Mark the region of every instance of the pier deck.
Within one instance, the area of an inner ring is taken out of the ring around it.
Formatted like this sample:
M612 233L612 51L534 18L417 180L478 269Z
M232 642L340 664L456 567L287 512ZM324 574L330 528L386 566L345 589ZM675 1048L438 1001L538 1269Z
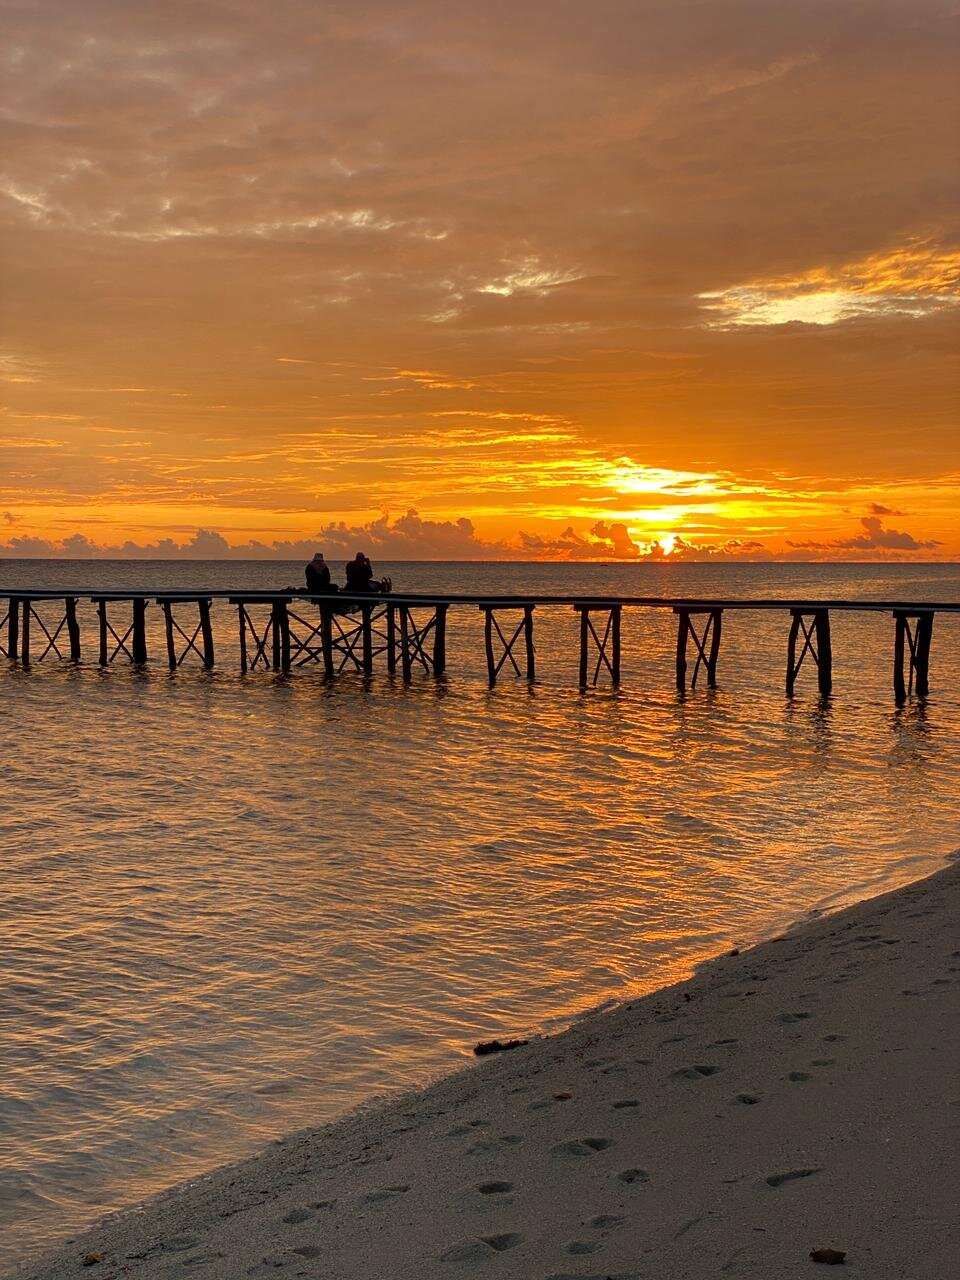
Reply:
M211 607L216 600L236 608L241 671L288 671L311 664L321 665L327 678L353 669L369 676L381 656L391 674L399 668L406 682L418 671L438 677L446 671L446 630L448 611L458 608L478 609L483 615L487 673L492 686L504 670L532 681L535 677L534 613L537 608L570 609L579 623L579 688L621 682L621 629L624 610L670 610L677 616L676 683L679 693L695 687L702 672L709 688L716 687L724 613L779 611L790 617L786 659L786 693L792 697L804 661L816 668L819 694L829 696L834 681L830 613L885 613L893 618L893 688L896 701L927 696L934 615L960 613L960 601L935 601L766 598L712 598L652 596L402 593L389 595L341 593L312 595L300 590L200 590L112 589L82 590L49 587L0 589L0 658L25 666L51 658L78 663L83 655L77 604L84 600L97 608L98 662L103 667L123 658L140 667L148 661L146 618L148 606L157 605L163 613L167 664L175 671L193 655L206 668L216 665Z

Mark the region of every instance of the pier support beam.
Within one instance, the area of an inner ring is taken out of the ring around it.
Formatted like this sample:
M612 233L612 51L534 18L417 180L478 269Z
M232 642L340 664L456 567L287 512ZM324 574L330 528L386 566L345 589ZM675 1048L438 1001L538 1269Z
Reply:
M7 597L7 610L0 622L0 656L4 657L11 661L17 661L19 650L19 633L20 601L19 597Z
M428 617L418 620L414 611L414 606L399 605L400 623L399 649L404 682L410 681L414 664L419 664L427 674L443 675L446 662L446 644L445 639L447 604L442 604L424 606L430 612ZM432 649L427 644L432 631L433 637Z
M894 691L897 704L902 704L914 690L919 698L927 698L929 691L929 663L934 615L934 611L924 610L912 611L898 610L892 613L896 623L894 663ZM909 656L906 680L904 671L907 652Z
M687 688L687 639L692 638L697 655L689 687L695 689L701 665L706 668L708 688L715 688L717 664L720 646L723 608L699 608L675 607L674 612L678 617L678 627L676 657L676 689L683 694ZM706 621L702 632L697 629L696 617L705 617Z
M214 647L210 614L211 599L199 598L193 601L177 597L157 597L157 603L161 606L164 616L167 654L169 667L172 672L182 666L191 652L199 657L204 667L210 669L214 664ZM190 634L182 628L173 611L174 603L196 604L198 612L197 621ZM186 642L185 647L179 651L177 635Z
M579 688L584 691L590 683L596 688L603 666L608 671L612 685L615 689L620 683L621 648L620 643L622 606L618 604L599 607L575 603L574 608L580 616L579 675ZM593 622L592 613L607 615L602 638ZM597 653L596 661L591 676L589 672L590 658L593 650Z
M832 690L832 649L828 609L807 610L791 609L791 626L788 639L786 693L788 697L794 696L795 680L808 653L817 668L819 693L824 697L829 696ZM797 657L797 642L802 633L803 641L800 652Z
M522 674L513 650L522 635L524 641L526 664L526 679L535 680L535 654L533 640L533 604L514 605L504 604L500 605L481 605L480 609L484 614L484 631L489 683L494 685L501 669L508 660L519 678ZM523 609L523 615L508 641L496 616L497 610L512 609ZM495 650L494 633L498 639L501 652L498 658Z
M37 609L38 600L30 597L23 597L19 599L20 611L20 662L28 667L34 659L32 649L32 624L36 624L42 637L41 644L46 641L35 660L42 661L52 653L59 660L67 659L75 663L80 661L79 632L76 616L76 599L68 597L64 599L64 609L61 615L55 615L56 621L46 619ZM67 653L61 650L61 637L65 631L69 648Z
M371 602L355 606L338 604L336 595L308 597L310 603L319 609L319 619L315 623L297 611L300 597L279 602L283 609L276 609L268 626L275 633L274 646L280 668L286 670L322 662L325 677L332 677L348 668L372 675L376 656L386 652L389 671L395 670L397 645L395 606L383 603L380 597L372 597Z
M77 613L77 600L73 597L66 597L65 602L65 610L71 662L77 664L81 662L81 644L80 631Z
M96 605L99 622L99 665L104 666L111 664L122 652L136 665L144 665L147 659L145 620L147 601L143 596L128 597L132 607L132 621L121 635L113 626L108 615L108 603L120 604L125 603L124 599L101 597L92 597Z
M236 605L238 612L240 659L241 671L245 673L261 666L267 669L276 668L273 664L274 654L279 664L279 646L273 639L275 612L270 601L240 597L230 597L230 602ZM270 604L270 610L265 620L258 621L252 610L255 605ZM272 648L268 657L268 644Z

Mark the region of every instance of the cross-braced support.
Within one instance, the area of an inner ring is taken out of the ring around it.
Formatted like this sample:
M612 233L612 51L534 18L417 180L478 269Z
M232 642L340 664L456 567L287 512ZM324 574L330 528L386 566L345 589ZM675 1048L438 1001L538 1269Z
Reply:
M33 660L42 661L52 654L55 658L76 663L80 661L80 638L76 610L76 598L65 597L63 614L56 615L56 621L46 619L37 609L38 601L26 596L20 599L20 646L19 655L22 665L29 666ZM34 659L32 648L33 640L32 631L34 625L38 628L41 636L38 647L39 651Z
M231 597L230 601L237 606L238 613L241 671L256 670L259 666L269 670L290 670L290 631L285 598L254 600L244 597ZM265 618L257 616L252 610L257 605L265 605L270 609Z
M172 671L183 665L192 651L207 669L214 667L214 648L210 613L211 601L208 597L192 600L170 597L157 597L157 603L161 605L164 617L168 664ZM182 628L173 611L174 603L196 604L199 618L190 632ZM186 643L180 650L178 637Z
M373 673L375 657L385 652L389 671L395 670L397 644L396 631L395 605L382 603L365 603L348 612L325 599L315 599L320 611L319 633L320 641L319 654L324 666L325 674L332 677L348 668L363 672L366 676ZM315 660L315 656L306 656L303 662Z
M108 604L123 604L127 601L94 596L92 601L96 604L99 623L99 665L104 666L111 664L120 654L124 654L136 665L144 665L147 660L145 617L147 602L146 597L129 597L132 608L132 621L121 634L113 625L108 616Z
M535 660L533 640L533 604L520 605L481 605L480 609L484 614L485 644L489 681L493 685L505 663L509 660L517 676L523 675L514 653L514 648L522 635L524 639L526 660L526 678L532 681L535 677ZM508 641L495 614L497 609L506 610L511 608L522 608L523 615ZM494 633L498 637L502 651L498 659L495 652Z
M897 610L893 615L896 622L894 668L894 689L896 702L901 705L914 690L919 698L927 698L929 691L929 662L934 616L934 611L920 611L910 612ZM906 681L904 674L905 658L909 652L909 659Z
M701 665L706 668L708 688L716 688L716 672L721 638L722 608L697 608L675 607L674 611L678 618L678 628L676 658L676 684L679 692L685 692L687 687L686 677L687 669L686 653L688 636L692 638L697 654L689 687L695 689ZM706 616L706 622L702 632L698 632L694 618Z
M574 608L580 614L579 688L584 691L589 685L597 686L601 671L605 667L614 688L620 685L620 642L622 605L615 604L597 609L584 604L575 604ZM606 615L602 636L595 625L592 614ZM596 661L591 674L589 670L592 652L596 652Z
M787 697L793 697L796 679L805 658L808 654L817 668L819 693L825 698L832 692L832 649L828 609L807 610L791 609L791 626L788 639L786 684ZM800 651L797 656L797 644L801 634L803 639Z
M428 616L418 620L413 606L399 605L400 629L399 649L403 679L409 682L414 664L421 666L424 671L439 676L445 670L446 654L445 636L447 604L427 605ZM433 637L432 647L427 648L431 632Z

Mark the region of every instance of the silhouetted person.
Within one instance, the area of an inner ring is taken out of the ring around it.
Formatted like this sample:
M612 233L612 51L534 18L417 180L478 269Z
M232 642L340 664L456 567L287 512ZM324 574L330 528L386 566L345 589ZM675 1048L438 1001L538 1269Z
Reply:
M317 552L305 568L305 575L307 591L312 594L327 594L338 591L337 586L332 583L330 571L321 552Z
M358 552L355 558L346 564L345 568L346 576L346 590L353 593L379 590L379 584L374 584L372 567L368 558L362 552Z

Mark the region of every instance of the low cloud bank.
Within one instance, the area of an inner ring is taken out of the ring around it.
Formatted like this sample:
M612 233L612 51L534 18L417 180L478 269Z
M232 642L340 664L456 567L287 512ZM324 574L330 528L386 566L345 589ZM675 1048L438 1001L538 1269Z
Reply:
M776 550L760 540L731 538L718 542L699 542L675 535L650 542L635 541L624 523L599 521L582 534L570 526L557 536L520 531L515 542L483 540L468 517L445 520L424 519L413 509L393 519L387 514L365 524L328 523L308 539L232 542L214 529L200 529L184 543L168 537L146 543L99 544L79 532L58 541L17 534L0 543L0 556L12 558L241 560L306 560L321 550L330 561L350 559L361 549L374 560L498 560L735 561L862 558L863 553L885 559L938 548L942 542L918 539L907 531L884 527L881 516L873 513L860 518L861 533L831 541L788 541L784 550Z

